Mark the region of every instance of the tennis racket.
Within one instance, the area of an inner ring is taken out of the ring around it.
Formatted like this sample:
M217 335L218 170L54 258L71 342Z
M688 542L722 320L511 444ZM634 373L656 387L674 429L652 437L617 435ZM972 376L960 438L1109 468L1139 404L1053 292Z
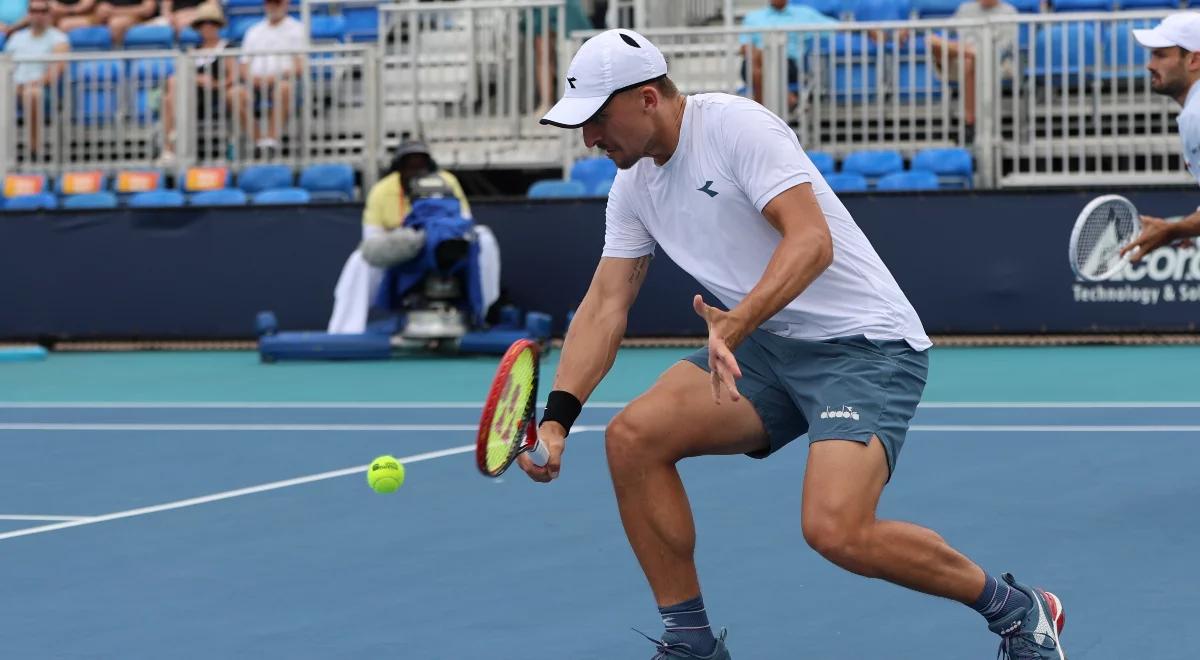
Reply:
M539 370L539 348L535 342L522 339L511 345L502 358L484 406L478 430L476 452L477 467L484 476L497 477L507 470L522 452L528 452L535 465L544 466L549 456L547 447L539 440L534 419L537 397Z
M1141 221L1136 207L1127 199L1118 195L1104 195L1092 200L1079 214L1071 234L1069 246L1069 259L1071 267L1079 278L1089 281L1103 281L1112 277L1129 262L1129 255L1120 255L1121 250L1141 234Z

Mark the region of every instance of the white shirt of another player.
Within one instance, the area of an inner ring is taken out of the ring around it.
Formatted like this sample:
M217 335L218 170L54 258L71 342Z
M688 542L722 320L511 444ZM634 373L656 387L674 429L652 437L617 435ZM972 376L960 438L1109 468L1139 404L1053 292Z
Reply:
M656 245L728 307L735 307L758 282L781 237L760 212L775 196L796 185L810 182L831 230L834 261L807 289L761 328L781 336L811 340L859 335L882 340L905 340L918 351L931 345L912 306L863 233L804 152L794 132L784 122L756 102L725 94L703 94L688 96L678 144L673 156L660 168L649 157L618 173L608 199L604 256L632 258L653 253Z
M1184 160L1189 172L1200 184L1200 82L1192 84L1186 98L1181 113L1176 117L1182 143Z

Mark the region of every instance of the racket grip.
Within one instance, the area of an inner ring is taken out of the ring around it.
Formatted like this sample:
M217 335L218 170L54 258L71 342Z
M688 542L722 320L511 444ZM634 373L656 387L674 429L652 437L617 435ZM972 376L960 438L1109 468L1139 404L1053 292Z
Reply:
M549 455L548 447L538 438L532 447L527 451L531 460L536 466L541 467L545 466L548 461Z

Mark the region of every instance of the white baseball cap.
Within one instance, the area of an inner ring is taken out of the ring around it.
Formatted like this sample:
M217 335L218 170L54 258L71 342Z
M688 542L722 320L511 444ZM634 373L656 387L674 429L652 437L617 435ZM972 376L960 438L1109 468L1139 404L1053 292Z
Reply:
M1149 48L1163 48L1177 46L1189 51L1200 51L1200 12L1180 12L1165 17L1158 25L1151 29L1137 29L1131 30L1135 38L1142 46Z
M611 29L587 40L573 58L567 73L568 86L563 97L541 118L540 123L565 128L579 128L599 112L615 94L649 82L667 74L667 64L660 50L645 37L631 30Z

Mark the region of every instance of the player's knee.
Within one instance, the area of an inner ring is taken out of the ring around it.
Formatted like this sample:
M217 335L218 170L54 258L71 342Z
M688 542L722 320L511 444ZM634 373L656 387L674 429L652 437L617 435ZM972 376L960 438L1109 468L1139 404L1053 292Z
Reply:
M610 466L641 464L655 458L656 449L650 422L644 414L635 409L627 408L617 415L607 426L605 440L606 452Z
M831 562L847 570L866 575L871 573L869 561L869 530L863 526L849 522L832 513L818 514L804 514L802 521L802 532L807 543L817 552Z

